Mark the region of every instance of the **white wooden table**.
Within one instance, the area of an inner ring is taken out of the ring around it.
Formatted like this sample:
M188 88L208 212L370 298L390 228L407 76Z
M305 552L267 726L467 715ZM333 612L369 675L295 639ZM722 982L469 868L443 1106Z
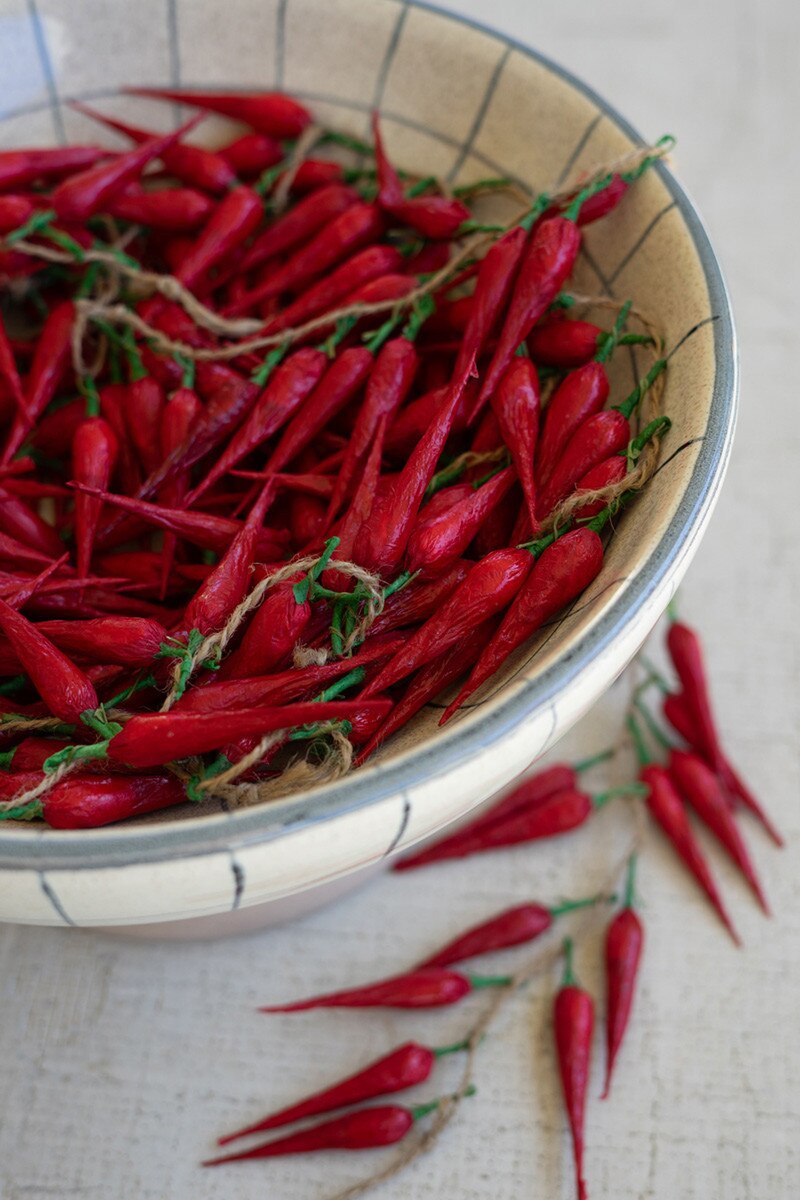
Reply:
M800 454L797 382L798 197L800 178L793 124L800 106L796 57L800 9L787 1L632 6L619 0L532 5L522 0L450 0L445 6L490 21L565 63L613 102L646 134L676 133L680 174L705 216L732 287L741 343L743 405L732 467L716 517L680 597L684 613L705 632L718 706L736 759L790 839L780 854L753 827L747 829L777 917L767 923L717 855L714 860L747 948L735 951L656 838L649 841L639 874L648 941L635 1018L621 1059L611 1102L597 1104L601 1050L588 1118L587 1173L595 1200L787 1200L800 1194L800 1042L797 1015L800 980L798 732L800 728L796 484ZM350 1156L243 1165L223 1175L197 1169L214 1136L335 1078L412 1035L433 1045L456 1039L469 1018L465 1008L417 1016L333 1013L269 1018L255 1014L255 1005L401 969L437 940L508 902L588 891L618 844L620 822L607 812L589 829L558 844L380 880L359 894L290 928L216 944L145 944L74 931L0 927L0 1195L3 1200L77 1196L119 1200L322 1199L383 1160ZM378 1193L387 1200L438 1195L469 1200L573 1196L572 1171L554 1069L549 1022L552 979L547 976L514 1003L482 1051L477 1093L435 1152ZM625 686L620 684L561 749L586 754L615 737ZM600 993L598 944L579 946L579 972ZM456 1067L450 1063L420 1095L445 1091Z

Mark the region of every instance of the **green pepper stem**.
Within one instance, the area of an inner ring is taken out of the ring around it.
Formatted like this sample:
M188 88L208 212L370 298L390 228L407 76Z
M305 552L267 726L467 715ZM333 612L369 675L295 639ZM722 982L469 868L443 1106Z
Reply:
M364 335L365 348L375 356L381 348L395 330L401 319L401 314L398 312L393 312L387 320L375 330Z
M568 207L561 215L567 220L576 222L583 204L589 199L605 189L612 183L614 178L613 174L609 173L601 178L594 180L579 191Z
M260 368L253 372L251 376L251 381L260 387L264 387L273 371L285 356L290 347L290 343L286 341L269 352L265 358Z
M665 134L654 144L658 153L647 155L635 168L628 172L621 173L620 177L627 183L632 183L639 179L651 166L672 150L676 142L676 138L670 134Z
M6 244L13 244L18 241L27 239L32 234L37 234L47 227L57 214L53 208L34 213L28 220L5 236Z
M644 721L650 734L657 743L666 751L671 751L675 748L674 744L662 729L640 697L637 697L634 701L634 705L639 715Z
M346 690L363 682L366 673L364 667L358 667L343 676L314 697L314 701L323 703L332 700Z
M507 188L513 184L513 180L507 177L489 177L470 184L465 184L451 190L454 197L459 198L470 195L476 191L481 190L498 190Z
M426 1103L415 1106L409 1110L414 1121L420 1120L439 1108L442 1102L441 1098ZM470 1085L461 1092L446 1098L453 1100L460 1098L469 1097L476 1093L476 1089L474 1085Z
M632 301L628 300L622 307L611 331L600 335L598 339L599 344L597 353L595 357L595 361L602 364L608 361L619 342L621 333L632 306Z
M5 696L10 696L18 692L24 688L28 681L26 675L20 674L9 679L0 685L0 695Z
M88 418L93 418L99 416L100 412L100 398L99 393L93 378L87 375L79 381L79 388L85 399L86 403L85 413Z
M635 905L635 879L637 863L637 853L632 853L629 858L627 868L626 881L623 905L626 908L632 909Z
M660 358L653 365L648 372L633 390L623 403L613 407L625 417L629 419L651 386L667 366L667 358Z
M564 968L561 983L562 987L573 986L577 986L577 980L573 968L573 964L574 944L572 938L568 937L563 940L562 946L564 957Z
M466 1050L470 1047L470 1039L465 1039L442 1047L432 1048L432 1052L437 1059L448 1055Z
M345 337L352 331L358 320L357 316L352 315L341 318L337 323L334 332L323 342L316 347L325 353L328 358L333 359L335 356L336 350Z
M510 986L513 982L513 976L506 975L492 976L477 976L469 974L465 976L468 980L473 990L491 987L505 987Z
M582 908L590 907L602 901L607 900L607 896L603 894L598 894L593 896L564 902L548 909L550 915L554 918Z
M420 179L407 189L405 195L405 199L412 199L422 194L437 183L436 176L428 176Z
M611 747L594 755L580 761L574 765L575 772L579 774L601 763L609 760L615 756L616 752L616 747Z
M402 331L402 336L407 340L413 343L426 321L436 311L436 303L431 295L424 295L414 304L408 320Z
M17 747L12 747L11 749L0 753L0 769L6 770L10 768L12 764L14 756L16 752Z
M546 210L549 206L551 201L549 194L542 192L537 197L533 205L526 215L517 223L520 227L529 233L537 220Z
M634 796L642 796L646 794L647 790L646 786L640 783L633 783L609 789L591 798L594 809L602 808L609 800L619 797Z
M633 714L629 714L626 720L626 726L631 737L640 767L644 768L649 765L654 761L649 753L641 731L637 723L634 718Z

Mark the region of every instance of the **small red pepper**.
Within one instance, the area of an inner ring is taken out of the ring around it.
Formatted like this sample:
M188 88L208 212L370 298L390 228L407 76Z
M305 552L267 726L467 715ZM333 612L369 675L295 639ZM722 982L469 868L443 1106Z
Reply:
M237 272L247 273L271 259L295 250L342 213L358 202L358 194L351 188L339 183L334 183L313 193L276 218L266 229L257 236L236 268Z
M55 395L58 387L71 361L71 348L72 332L75 319L75 309L72 301L64 301L55 306L48 315L36 346L33 360L25 384L25 417L18 413L5 443L2 459L2 465L10 463L24 441L30 426L36 424Z
M59 557L63 550L63 546L55 530L32 507L0 485L0 521L6 533L24 543L32 549L52 558Z
M96 710L98 701L94 687L84 673L25 617L0 599L0 629L13 644L20 662L49 711L61 720L76 723L83 712Z
M577 985L572 968L572 940L567 938L564 944L565 968L561 986L555 997L553 1017L555 1038L562 1089L571 1132L575 1163L578 1200L586 1200L587 1193L583 1173L585 1103L590 1071L591 1048L594 1026L594 1005L591 995Z
M94 165L101 159L114 157L107 148L94 146L66 146L50 148L22 148L0 152L0 190L4 191L83 170Z
M175 270L175 275L186 287L192 287L213 268L222 262L255 231L263 216L263 201L253 190L244 185L239 185L227 193L217 206L209 220L195 240L191 250Z
M564 319L560 314L541 321L532 331L527 340L528 349L536 364L563 369L574 369L589 363L598 351L598 340L604 332L600 327L588 321Z
M291 303L281 309L280 313L265 325L264 333L270 335L299 326L313 318L347 303L347 298L352 292L398 268L402 261L401 253L391 246L378 244L359 251L324 276L316 283L304 291Z
M378 201L382 208L400 221L419 232L428 240L451 239L460 227L471 215L469 209L457 199L444 196L421 196L406 198L399 177L386 156L380 132L378 112L373 112L372 123L378 179Z
M457 1003L472 991L484 987L507 986L511 981L508 976L490 977L469 976L436 967L418 969L371 984L343 991L331 993L283 1005L261 1007L259 1011L269 1013L289 1013L319 1008L342 1007L348 1008L381 1007L410 1009L439 1007Z
M614 1065L629 1021L644 940L643 926L634 908L634 878L636 859L634 854L629 861L624 906L609 925L606 935L604 950L607 990L606 1034L607 1038L606 1075L602 1099L608 1098Z
M283 150L278 140L262 133L248 133L219 148L216 153L228 163L237 177L244 179L252 178L281 161L283 157Z
M412 572L420 571L424 577L438 577L466 550L486 518L503 499L515 482L516 474L513 467L508 467L477 489L467 483L440 490L421 512L419 520L409 540L406 556L406 567ZM442 500L447 492L461 492L464 488L466 492L445 510L435 514L427 515L436 500Z
M509 450L524 494L531 525L531 537L538 535L536 483L534 477L534 458L538 437L540 417L540 400L538 374L529 358L516 357L500 378L491 400L498 422L503 441Z
M72 471L74 479L84 484L104 490L108 487L118 454L118 441L109 423L101 416L91 416L77 428L72 444ZM75 525L76 563L79 576L86 577L89 573L95 537L102 507L102 503L94 497L79 492L75 498Z
M187 798L183 787L177 778L171 775L99 775L76 772L55 785L45 796L43 802L43 818L52 828L67 829L94 828L185 802Z
M124 93L171 101L196 107L222 115L249 125L256 131L278 139L297 137L311 121L310 113L298 102L281 92L234 93L140 87L122 89Z
M205 194L192 188L168 188L158 191L147 190L131 184L125 191L108 203L107 210L110 215L160 231L176 233L194 231L209 218L214 204Z
M533 941L551 928L554 919L562 915L596 903L597 896L548 907L534 903L525 903L505 910L491 918L467 930L420 963L419 967L443 967L483 954Z
M601 462L625 449L630 439L630 425L626 417L614 408L594 414L584 421L570 438L554 465L547 483L541 490L537 503L537 514L543 519L574 490L587 473Z

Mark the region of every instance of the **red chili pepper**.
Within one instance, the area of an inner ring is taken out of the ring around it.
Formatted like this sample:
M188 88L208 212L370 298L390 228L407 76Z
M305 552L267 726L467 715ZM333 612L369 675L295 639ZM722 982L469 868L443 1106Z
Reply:
M573 268L580 246L580 236L575 222L561 217L552 217L536 227L522 257L497 347L485 375L474 411L478 411L491 396L520 344L555 298Z
M99 775L76 772L55 785L43 798L43 819L53 828L67 829L94 828L186 802L187 798L183 787L177 778L171 775L123 775L119 774Z
M256 131L278 139L297 137L309 123L311 118L307 110L295 100L281 92L234 93L136 87L122 89L124 93L171 101L196 107L217 113L249 125Z
M606 935L604 951L607 987L607 1007L606 1024L607 1048L605 1084L601 1099L608 1098L614 1065L629 1021L644 939L643 925L634 908L634 877L636 858L634 854L629 861L624 906L609 925Z
M36 210L33 201L25 195L0 195L0 234L6 234L11 232L28 221Z
M244 256L236 270L246 273L268 261L296 249L342 213L358 202L358 193L338 182L315 192L292 207L278 217L257 237Z
M401 255L393 246L375 245L366 248L345 261L300 295L265 326L264 334L272 334L296 327L344 303L347 296L361 286L384 276L398 267L402 261Z
M40 772L45 761L48 757L72 744L69 740L40 737L25 737L16 747L5 753L9 757L3 759L7 769L12 768L17 773Z
M344 181L347 176L344 170L340 164L332 161L309 158L302 162L295 173L290 190L293 194L302 195L319 189L333 182Z
M581 227L600 219L615 209L628 190L629 182L616 172L609 183L600 191L584 200L575 222ZM563 207L567 208L577 193L563 201Z
M42 517L22 500L0 486L0 521L6 533L24 543L31 548L51 558L58 557L63 551L63 545L52 526L45 522Z
M552 926L554 919L562 915L597 903L597 896L548 907L535 903L526 903L504 910L493 917L470 928L419 964L419 968L430 967L444 967L479 955L530 942L539 937Z
M74 304L70 301L64 301L53 308L44 324L25 385L25 401L26 417L18 414L7 437L1 463L6 464L11 461L25 440L29 427L37 422L52 399L71 360L71 343L75 314Z
M319 432L353 399L373 368L374 358L369 348L356 346L347 348L337 355L327 368L314 389L307 397L284 430L264 469L265 473L280 471L314 440Z
M196 239L192 249L175 270L175 275L185 286L192 287L213 268L222 262L255 231L263 216L263 202L256 192L244 185L239 185L227 193L217 206L208 222Z
M237 179L235 171L225 156L191 144L179 143L167 148L159 156L166 170L178 180L193 187L217 194L223 194L236 185ZM70 107L107 127L120 133L140 145L146 143L159 135L106 115L82 103L71 101Z
M108 488L118 453L118 441L109 423L100 416L91 416L78 427L72 443L72 472L75 479L84 484L104 490ZM75 534L77 571L80 577L87 577L90 568L95 536L102 506L100 500L79 492L75 498Z
M202 407L196 393L191 389L182 386L170 398L162 410L159 433L159 451L162 462L181 447L190 435L194 425L200 418ZM162 488L159 497L161 503L168 507L180 507L189 489L189 471L178 474ZM163 540L160 577L161 581L161 599L165 595L174 560L177 538L173 533L166 533ZM124 488L127 492L136 490Z
M288 291L297 292L313 280L338 264L350 254L378 240L384 230L384 220L376 205L357 203L350 206L329 222L308 242L295 252L284 265L271 272L265 280L247 293L235 303L224 307L224 316L235 316L249 312L257 304Z
M398 567L405 551L416 516L439 457L449 436L454 416L465 390L470 369L456 380L433 421L421 438L405 464L389 494L382 503L375 506L369 520L362 529L355 550L358 562L385 577L390 577Z
M148 191L132 185L108 204L107 210L113 216L161 231L181 233L195 230L208 219L213 209L213 203L205 194L192 188L169 188L158 191Z
M713 770L696 754L675 749L670 752L668 769L680 792L700 819L715 836L746 880L766 915L770 915L770 911L747 848L735 821L723 790Z
M288 664L295 646L305 633L312 617L312 608L308 599L299 604L294 595L294 584L299 580L295 579L277 586L269 592L251 620L237 649L226 658L220 673L220 678L227 680L263 675Z
M365 694L376 694L439 656L456 643L466 638L487 619L507 606L523 585L533 562L527 551L513 548L494 552L475 564L464 581L451 596L408 640L405 647L388 663L365 690Z
M274 497L274 484L266 482L247 519L210 575L204 580L186 608L184 623L188 629L198 629L204 636L221 629L248 590L259 532L263 526L264 516Z
M471 215L469 209L457 199L443 196L419 196L406 199L399 177L386 156L380 132L378 113L373 112L372 123L379 190L378 201L382 208L400 221L421 233L426 239L449 240Z
M359 410L334 487L326 518L328 522L334 518L342 505L359 464L364 461L371 447L375 445L378 428L382 420L389 423L409 393L419 365L419 357L412 339L400 336L388 341L379 349L367 383L364 400Z
M386 712L391 704L387 701L364 701L360 699L343 702L313 702L275 707L260 707L232 709L207 713L177 712L137 714L128 721L123 730L112 738L108 746L108 758L137 768L144 768L218 749L227 743L245 737L253 737L318 721L346 719L356 710L366 707L367 711ZM4 610L0 608L0 621L4 616Z
M529 777L494 804L480 812L477 818L462 826L454 833L438 840L395 864L393 870L407 870L452 857L461 857L463 853L472 853L473 837L480 834L501 819L535 809L544 801L558 793L577 789L579 772L599 761L594 757L575 767L568 764L557 764Z
M565 968L561 986L555 997L553 1018L560 1077L571 1133L575 1163L578 1200L585 1200L587 1194L583 1171L585 1103L590 1071L591 1048L594 1026L594 1003L590 994L578 986L572 968L572 940L564 939Z
M485 650L456 699L447 708L440 721L444 724L480 686L494 674L511 653L526 641L549 619L583 592L598 575L603 563L603 546L598 534L588 526L568 532L543 550L505 616L497 632Z
M636 722L630 717L628 727L634 740L641 766L639 777L649 790L646 802L649 812L672 844L678 855L706 895L737 946L741 944L739 937L729 917L705 857L692 832L683 801L668 770L650 761L642 741Z
M736 798L755 815L776 845L781 847L785 844L783 839L764 811L756 797L752 794L724 754L721 766L720 779L730 795ZM677 732L700 754L707 758L707 754L701 742L700 734L694 722L693 716L680 695L665 695L663 708L664 716Z
M330 1087L263 1119L252 1125L218 1139L218 1145L225 1145L239 1138L266 1131L378 1097L396 1093L428 1080L439 1057L464 1048L463 1044L433 1050L416 1042L407 1042L391 1052L370 1063L359 1071Z
M362 1150L394 1144L406 1136L416 1121L427 1115L437 1107L439 1102L435 1101L412 1109L397 1105L375 1106L355 1111L239 1153L208 1160L201 1165L214 1166L227 1162L312 1152L322 1150Z
M537 504L537 512L541 518L545 517L564 499L574 491L581 479L599 463L625 449L630 438L630 426L626 417L615 409L596 413L583 422L572 436L555 463L547 483L541 490Z
M102 159L114 157L107 148L94 146L65 146L67 147L14 149L0 152L0 190L4 191L33 184L38 181L74 173L90 167Z
M135 666L145 666L152 662L168 632L159 622L149 618L125 616L106 616L82 621L66 620L47 620L37 623L36 629L63 652L91 662Z
M566 319L561 315L554 315L543 320L532 331L527 339L528 350L537 364L563 369L574 369L589 363L597 354L598 342L604 332L599 326L587 321Z
M388 597L383 610L370 627L369 637L419 623L434 614L464 581L474 564L462 559L450 567L440 578L429 581L412 581L400 591Z
M522 486L534 536L538 535L539 527L536 517L536 485L534 477L534 458L539 429L540 415L539 381L536 369L527 357L516 357L503 374L492 397L492 405L497 416L503 441L510 451L517 475Z
M356 988L335 992L288 1004L262 1007L259 1011L269 1013L283 1013L305 1011L318 1008L342 1007L349 1008L376 1007L401 1008L431 1008L457 1003L472 991L484 987L506 986L511 982L508 976L490 977L469 976L436 967L419 969Z
M421 512L421 518L410 537L406 554L406 568L412 572L421 571L424 576L440 576L467 548L488 514L493 511L515 482L516 476L514 467L508 467L476 490L470 484L464 485L468 493L456 503L437 516L424 520L427 510L433 506L433 500ZM436 494L435 499L450 491L461 490L461 484Z
M300 348L278 366L247 419L230 441L225 450L187 499L187 503L192 504L239 462L286 424L317 385L328 362L325 353L319 349Z
M121 490L128 494L134 495L141 483L142 476L137 454L129 437L125 415L130 385L113 383L99 388L100 414L107 422L114 434L117 446L117 454L114 468ZM85 413L85 403L77 400L75 411L83 417ZM81 419L68 435L70 443L73 440ZM60 430L57 423L53 430L53 438L59 437ZM64 410L58 409L52 416L56 417ZM46 417L39 427L40 432L48 418ZM42 451L48 452L43 444Z
M359 766L390 736L406 725L416 713L468 670L479 654L491 635L495 622L490 619L472 633L469 639L461 644L457 644L416 673L407 686L401 699L395 704L387 717L373 733L354 761L354 766ZM396 652L404 643L400 640L392 653Z
M248 133L218 149L216 153L228 163L237 177L247 179L258 175L265 170L279 163L283 157L283 150L278 140L262 133Z
M520 226L515 226L493 244L479 264L475 290L454 373L458 374L468 366L473 356L478 359L492 330L503 317L513 290L520 264L527 241L527 232Z
M621 482L624 478L628 471L628 463L625 455L617 454L604 460L588 471L579 481L576 488L577 493L584 491L595 491ZM596 516L603 510L607 503L603 498L588 503L575 510L572 515L574 522L588 521Z
M141 518L148 523L167 530L204 549L211 550L215 553L224 553L242 526L242 522L230 520L207 513L167 508L144 501L76 484L76 489ZM276 561L286 540L282 533L265 527L259 531L256 553L265 562Z
M96 692L86 675L24 616L15 610L4 601L0 599L0 629L13 644L16 653L24 669L50 712L63 721L77 722L83 712L96 709L98 702Z
M51 196L51 204L60 219L82 223L101 210L129 184L136 181L150 162L159 157L172 146L198 122L196 118L171 133L152 138L126 153L118 155L111 161L74 174L57 186Z
M418 287L418 279L412 275L389 272L368 281L346 295L342 301L342 307L348 307L358 304L382 303L388 300L402 300Z

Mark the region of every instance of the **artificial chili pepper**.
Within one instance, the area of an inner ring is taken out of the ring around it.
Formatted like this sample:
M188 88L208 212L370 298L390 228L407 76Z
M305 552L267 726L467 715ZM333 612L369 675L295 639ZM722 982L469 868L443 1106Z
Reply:
M88 145L82 145L50 148L32 148L0 151L0 190L5 191L35 183L39 181L70 174L91 167L101 159L114 157L107 148Z
M756 798L738 775L731 763L723 754L719 777L730 795L735 797L756 816L778 848L784 846L784 841ZM693 720L693 716L681 696L668 694L664 698L664 716L673 727L697 752L706 757L706 752L701 742L700 734Z
M41 771L44 762L54 753L69 746L70 742L62 739L39 737L25 737L16 747L3 754L4 767L12 767L15 772L28 772Z
M607 1046L605 1086L601 1098L608 1098L613 1069L630 1017L644 939L643 925L634 908L634 884L636 856L632 855L629 861L623 908L617 914L607 929L604 948L607 994L606 1034Z
M63 550L63 545L52 526L43 520L38 513L22 500L0 486L0 520L5 531L11 536L23 542L32 549L50 557L58 557Z
M50 712L63 721L76 722L84 712L94 710L98 704L96 692L86 675L31 622L4 601L0 599L0 629L12 643L23 668Z
M312 348L300 348L277 366L268 384L247 418L200 484L196 486L187 498L187 504L193 504L212 486L248 454L259 446L281 428L297 411L319 382L328 360L323 350Z
M62 651L81 659L99 663L142 666L150 663L167 637L167 631L159 622L151 618L116 615L80 621L68 620L47 620L37 623L36 629Z
M537 514L543 519L575 489L582 478L592 469L608 458L618 453L626 447L630 438L630 426L626 416L614 409L596 413L584 421L569 440L555 463L546 485L541 489L537 503Z
M461 845L466 841L469 853L473 837L505 817L534 809L545 800L558 793L577 789L579 773L608 757L608 751L573 766L569 764L556 764L528 777L499 800L480 812L476 818L459 828L456 832L438 840L412 855L406 857L394 866L395 870L411 869L446 858L461 856Z
M118 441L109 423L99 415L90 415L77 429L72 442L72 477L81 483L103 490L107 489L114 469L118 451ZM79 492L75 497L75 526L76 560L78 574L82 577L88 576L102 504L94 497Z
M504 910L493 917L467 930L420 963L418 967L444 967L486 953L533 941L549 929L557 917L597 903L597 896L548 907L534 903L526 903Z
M386 712L390 706L389 701L367 701L358 699L345 702L313 702L274 707L267 706L202 713L186 712L148 713L135 715L108 743L108 758L138 768L150 767L213 750L239 738L261 736L278 730L289 729L315 721L346 719L356 710L366 706L367 711ZM4 612L0 608L0 621Z
M162 409L159 432L159 451L162 462L182 446L190 435L193 425L200 418L201 404L194 390L182 386L171 396ZM161 503L168 507L181 507L189 490L189 472L175 475L161 490L159 497ZM178 537L172 533L166 533L163 540L160 577L161 583L161 598L165 595L174 560Z
M457 375L466 368L473 357L479 357L492 330L503 317L514 286L527 238L527 231L522 226L515 226L493 244L479 264L476 284L468 320L464 331L457 361L453 372Z
M333 182L344 181L349 178L348 174L339 163L329 160L308 158L301 163L294 175L290 190L293 194L302 195L318 190Z
M526 576L500 626L456 698L448 707L440 720L440 725L448 721L462 705L506 660L510 654L527 640L548 620L583 592L598 575L603 563L603 546L597 531L587 526L566 533L544 549Z
M463 497L445 511L425 520L426 511L433 506L433 500L421 511L420 520L410 536L406 556L407 569L413 572L421 571L423 577L438 576L465 551L484 520L500 502L515 482L516 474L513 467L508 467L477 489L468 484L463 486L468 490ZM461 484L437 493L434 500L457 488L461 491Z
M271 272L264 281L248 292L235 303L224 307L224 315L229 317L241 315L267 299L289 291L298 291L314 279L338 264L350 254L378 240L384 230L384 220L376 205L357 203L350 206L329 222L308 242L295 252L284 265Z
M358 194L351 188L339 183L335 183L316 191L276 218L263 232L258 235L237 266L236 271L246 273L279 255L284 255L308 241L325 226L358 201Z
M254 232L263 217L263 201L254 191L245 185L239 185L227 193L217 206L208 222L196 239L190 252L175 269L175 275L185 286L192 287L213 268L219 264Z
M588 321L566 319L561 315L554 315L543 320L532 330L527 339L527 346L531 356L537 364L563 369L574 369L584 365L593 359L598 349L598 340L604 332L601 328Z
M223 194L237 184L237 177L235 171L225 156L194 145L179 142L164 150L159 156L166 170L177 179L192 187L217 194ZM103 114L80 102L72 101L70 107L90 118L142 145L159 135Z
M335 1149L346 1150L362 1150L394 1144L406 1136L416 1122L437 1108L439 1100L409 1108L397 1105L376 1106L355 1111L239 1153L208 1160L202 1166L215 1166L226 1162Z
M576 222L581 227L591 223L607 215L616 208L628 190L631 182L618 173L613 173L608 182L602 190L586 198L583 202L577 215ZM574 199L577 193L563 201L563 207L567 208Z
M602 461L592 468L577 482L576 493L600 490L618 483L624 479L628 471L628 461L624 454L617 454ZM575 522L591 520L601 512L606 505L607 501L601 498L585 504L574 511L572 517Z
M400 861L394 869L399 871L412 869L445 859L466 857L474 854L564 834L582 825L609 800L618 795L639 794L638 785L616 789L611 789L594 797L573 787L550 794L533 807L520 809L471 830L459 831L460 835L454 835L449 845L432 847L430 852L424 850L417 855Z
M633 739L640 765L639 777L648 789L646 803L649 812L673 846L679 857L709 899L723 924L738 947L741 943L729 917L706 859L692 832L683 801L668 770L652 761L646 750L638 726L631 716L626 723Z
M723 790L712 769L695 753L674 749L670 752L668 769L680 792L700 819L715 836L746 880L766 915L770 915L770 910L745 843L736 823Z
M311 118L307 110L294 99L280 92L234 93L140 87L122 89L124 93L171 101L204 109L248 124L256 131L278 139L297 137L309 123Z
M378 181L378 201L382 208L400 221L421 233L427 239L450 239L464 222L471 217L469 209L455 197L435 196L405 197L400 179L386 156L380 132L378 113L373 112L372 123Z
M53 828L66 829L95 828L186 802L187 797L183 787L177 778L171 775L122 775L118 774L100 775L76 772L55 785L43 798L42 813L44 820Z
M570 1127L575 1163L578 1200L585 1200L587 1194L583 1171L585 1100L589 1081L591 1048L594 1026L594 1003L591 995L577 984L572 967L572 940L564 939L565 966L561 986L555 997L553 1015L554 1031L562 1089Z
M253 616L237 649L225 659L219 678L228 680L246 678L256 675L262 675L283 667L290 661L294 647L306 632L312 615L312 608L308 599L298 603L294 591L294 584L299 581L299 577L278 585L268 594Z
M457 1003L472 991L485 987L507 986L511 981L508 976L486 977L470 976L436 967L418 969L374 983L355 988L323 995L283 1005L261 1007L259 1011L269 1013L299 1012L317 1008L342 1007L351 1008L374 1007L405 1008L431 1008Z
M456 379L436 416L411 454L390 492L380 504L376 504L368 522L363 526L355 548L357 559L361 564L385 577L390 576L400 564L420 505L450 431L456 410L462 398L472 366L462 376Z
M219 148L216 153L228 163L237 177L247 179L258 175L263 171L275 165L282 160L283 154L279 141L262 133L248 133Z
M174 509L76 484L76 489L141 518L148 523L169 531L194 544L217 553L223 553L242 526L242 522L231 520L208 513ZM280 532L266 528L259 531L256 554L264 561L275 561L285 540ZM108 538L103 538L103 545L107 544Z
M472 631L494 614L507 606L523 585L532 565L532 560L526 551L513 548L494 552L476 563L463 582L438 611L427 620L408 640L405 647L387 664L367 688L364 694L376 694L433 660L456 643L470 636Z
M280 313L266 324L264 332L271 335L300 325L344 303L350 293L396 269L402 263L402 257L395 247L379 244L363 249L345 261L306 290L294 301L282 309Z
M187 132L197 124L198 118L194 118L172 133L152 138L126 153L118 155L111 161L71 175L54 189L50 198L54 211L60 219L83 223L104 207L129 184L136 181L150 162L159 157L172 146Z
M259 532L263 526L264 516L274 496L274 484L269 480L263 487L246 520L215 567L192 598L185 611L184 622L188 629L196 629L205 636L220 629L246 594L250 580Z
M195 230L208 219L213 209L213 203L205 194L192 188L170 188L159 191L151 191L132 185L106 205L108 212L113 216L161 231L180 233Z
M407 1042L348 1077L328 1088L277 1112L252 1125L218 1139L218 1145L224 1145L242 1137L276 1128L367 1100L405 1090L427 1080L439 1058L464 1048L462 1043L433 1050L416 1042Z
M393 707L388 716L373 733L356 758L355 765L359 766L391 735L408 723L413 716L470 668L493 632L495 622L490 619L473 631L469 639L452 647L415 674L408 684L401 698ZM395 649L400 649L401 641Z
M515 358L500 378L491 402L497 417L503 441L509 450L523 491L532 528L532 536L536 536L539 530L536 514L537 501L534 474L534 458L538 436L540 413L539 381L536 369L528 358L523 356Z
M27 409L22 384L17 368L13 349L6 332L2 317L0 317L0 382L4 383L10 393L18 412L24 419ZM0 232L2 232L1 221L0 223Z
M45 321L25 384L25 415L18 413L6 440L2 457L2 464L9 463L24 442L29 427L37 422L52 399L70 362L72 333L75 317L75 309L72 301L64 301L54 307Z
M491 396L520 344L555 298L573 268L580 245L580 235L574 221L561 217L554 217L540 223L534 230L522 257L497 346L485 375L473 412L477 412Z

